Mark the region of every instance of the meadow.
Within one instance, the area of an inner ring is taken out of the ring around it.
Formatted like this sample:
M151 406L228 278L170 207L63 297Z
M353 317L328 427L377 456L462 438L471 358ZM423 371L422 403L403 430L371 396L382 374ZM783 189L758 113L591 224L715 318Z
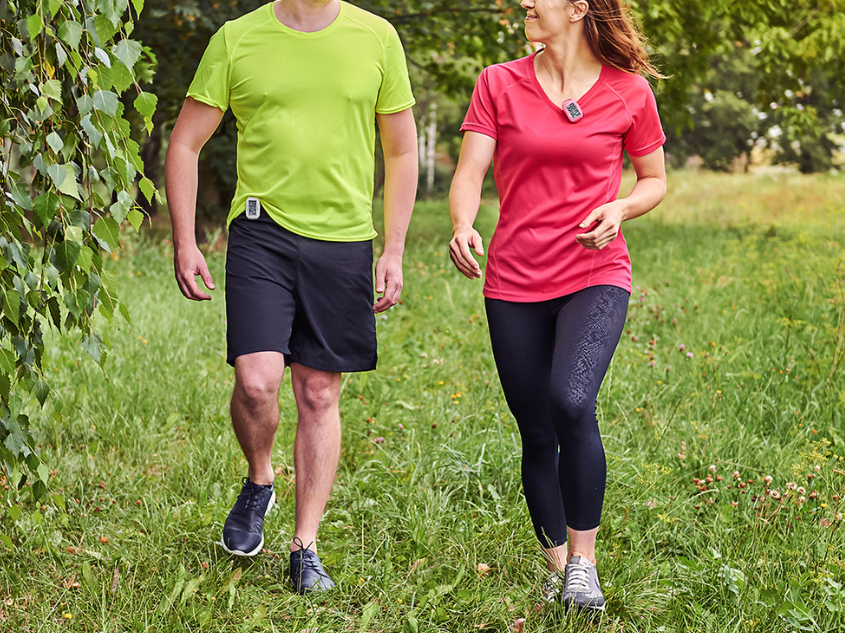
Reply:
M223 290L203 305L183 300L172 277L169 237L156 227L121 235L125 247L109 265L111 279L131 309L131 322L100 323L112 348L103 372L75 342L52 336L44 367L55 392L43 409L34 408L43 459L54 472L49 496L34 504L30 493L0 486L0 531L14 547L0 545L0 632L233 632L508 632L524 617L524 632L558 631L744 633L845 630L845 251L845 177L673 172L662 207L624 227L634 263L634 284L626 329L599 397L598 414L608 459L608 487L598 545L598 567L609 606L603 615L590 617L537 608L545 568L520 491L520 437L502 396L489 349L480 283L461 277L448 260L449 216L444 201L419 202L407 244L403 302L378 319L381 358L377 372L345 376L341 402L344 432L340 469L320 534L320 552L339 589L311 600L292 594L286 584L287 550L293 524L292 451L296 416L288 379L281 389L282 418L275 449L278 503L265 522L265 551L253 560L233 559L215 544L246 470L227 417L233 374L225 362ZM224 257L220 232L208 232L208 258L218 288L222 288ZM484 205L477 226L488 241L496 221L495 204Z

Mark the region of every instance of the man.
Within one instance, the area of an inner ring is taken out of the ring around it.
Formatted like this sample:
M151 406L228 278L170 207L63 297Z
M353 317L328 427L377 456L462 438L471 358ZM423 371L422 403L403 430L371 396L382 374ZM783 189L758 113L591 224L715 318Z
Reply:
M223 26L210 40L171 136L166 161L166 187L172 222L176 279L184 296L197 301L211 299L195 281L198 274L210 291L215 287L194 235L198 154L230 106L238 125L238 184L230 211L226 277L228 362L234 366L236 380L231 402L233 429L248 463L248 477L224 525L221 543L232 555L254 556L263 546L263 519L274 503L272 449L279 418L278 393L285 368L289 366L298 415L294 454L296 478L296 526L290 547L291 577L295 590L302 594L334 588L317 555L316 535L338 465L340 444L339 394L343 372L373 370L376 363L375 314L396 304L401 292L404 242L416 192L417 154L412 95L402 46L393 27L386 21L340 0L278 0ZM381 295L373 306L372 208L375 126L378 122L385 159L384 211L385 245L375 269L375 292Z

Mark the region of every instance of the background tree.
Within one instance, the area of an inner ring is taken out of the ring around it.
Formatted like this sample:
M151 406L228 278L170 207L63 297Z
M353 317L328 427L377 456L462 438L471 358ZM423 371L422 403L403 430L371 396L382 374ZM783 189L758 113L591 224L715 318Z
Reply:
M127 108L118 96L128 90L133 93L132 107L149 132L156 103L155 95L141 91L138 80L149 77L149 60L139 41L129 38L144 0L134 0L130 10L127 0L99 0L85 4L77 0L16 0L0 5L0 176L3 188L0 232L0 460L12 485L23 486L26 467L35 481L31 489L36 499L46 492L47 468L38 458L26 408L29 393L43 405L50 392L42 370L45 324L76 338L96 362L105 363L107 343L91 322L96 309L110 321L117 310L129 316L103 275L104 256L119 248L119 229L126 220L137 230L142 220L132 195L142 167L138 143L131 139ZM148 200L156 195L154 184L144 177L137 184Z

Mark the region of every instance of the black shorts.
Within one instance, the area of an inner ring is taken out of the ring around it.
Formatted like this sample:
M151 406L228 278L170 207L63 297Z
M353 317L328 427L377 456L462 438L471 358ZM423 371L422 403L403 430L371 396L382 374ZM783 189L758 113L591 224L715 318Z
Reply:
M373 307L373 250L371 241L334 242L311 239L293 233L280 226L263 211L256 220L240 215L230 224L226 266L227 362L234 367L235 357L264 350L284 353L286 364L297 363L320 371L341 372L369 371L375 369L377 358L376 328Z

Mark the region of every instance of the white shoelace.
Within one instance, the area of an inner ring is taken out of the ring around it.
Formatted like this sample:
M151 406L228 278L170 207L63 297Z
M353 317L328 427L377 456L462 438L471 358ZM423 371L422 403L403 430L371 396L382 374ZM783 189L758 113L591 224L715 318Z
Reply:
M583 589L589 589L589 567L578 564L573 564L568 566L569 575L566 581L566 585L565 589L566 593L577 593Z

